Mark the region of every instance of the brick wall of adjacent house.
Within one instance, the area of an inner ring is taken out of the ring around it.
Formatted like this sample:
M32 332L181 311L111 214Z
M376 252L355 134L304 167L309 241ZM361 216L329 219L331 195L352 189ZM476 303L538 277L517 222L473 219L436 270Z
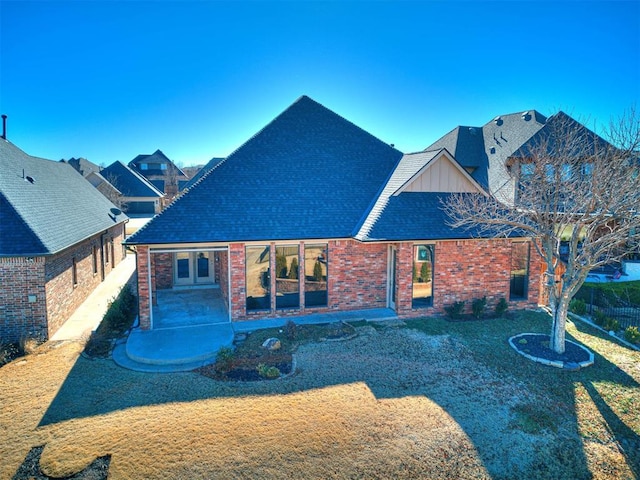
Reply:
M45 257L13 257L11 258L0 258L0 342L16 342L23 337L29 337L43 340L47 338L46 306L45 293Z
M16 341L23 337L32 337L42 341L50 338L62 325L97 286L102 281L101 270L100 234L71 247L55 255L46 257L17 257L0 259L0 277L2 285L0 292L0 338L4 341ZM106 275L124 258L122 244L124 225L116 225L105 234L105 248L109 248L109 263L104 265ZM94 273L93 254L94 245L97 249L97 272ZM75 259L76 280L74 284L73 267ZM113 238L113 250L109 244Z
M125 227L121 224L113 227L103 234L95 236L52 257L47 257L45 264L47 318L48 322L48 336L53 335L89 295L102 282L101 269L103 264L105 277L124 259L124 252L122 245ZM93 246L97 248L97 272L94 273L93 258ZM73 279L73 266L74 258L76 265L76 284ZM108 249L108 263L106 253Z

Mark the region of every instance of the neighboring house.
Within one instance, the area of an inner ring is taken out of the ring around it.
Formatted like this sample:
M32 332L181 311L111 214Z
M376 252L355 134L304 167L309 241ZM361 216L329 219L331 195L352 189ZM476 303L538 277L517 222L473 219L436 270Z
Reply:
M130 162L128 166L151 182L155 187L166 195L166 203L170 202L183 188L189 179L183 171L178 167L160 150L156 150L152 155L140 154Z
M392 309L399 317L412 317L442 313L448 304L487 296L490 309L503 297L514 307L537 307L540 290L540 268L527 238L478 238L478 232L450 229L440 205L452 192L486 195L481 185L443 148L405 155L304 95L225 160L214 163L189 190L125 242L137 251L140 328L152 330L157 290L218 285L232 321L296 316L328 312L383 308Z
M127 217L68 164L30 156L5 139L0 139L0 296L0 341L13 342L26 337L46 340L52 336L105 277L124 257L122 244Z
M84 158L72 158L68 160L61 160L70 164L72 167L86 178L93 172L99 173L103 168L95 164Z
M160 212L161 208L161 204L164 194L155 187L152 183L120 161L116 161L101 171L101 176L107 180L120 194L119 201L123 209L128 214L143 214L152 215Z
M534 110L497 116L482 127L458 126L428 147L424 151L446 148L463 167L486 189L499 200L512 204L517 200L520 177L530 174L529 165L526 160L533 152L554 136L566 132L585 140L586 148L601 147L609 144L594 132L562 111L547 117ZM582 172L588 174L588 164ZM579 154L588 153L587 149Z
M184 186L184 191L190 188L212 169L226 159L219 157L214 157L205 165L196 172Z

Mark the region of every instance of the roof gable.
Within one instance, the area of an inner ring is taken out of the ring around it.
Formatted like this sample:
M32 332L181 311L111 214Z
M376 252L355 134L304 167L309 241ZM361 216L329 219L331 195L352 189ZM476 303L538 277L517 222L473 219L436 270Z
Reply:
M147 243L178 243L228 241L247 241L349 237L401 156L400 152L304 95L191 187L188 191L127 241L132 244Z
M0 193L2 197L0 256L30 256L54 254L128 219L69 164L33 157L25 153L6 140L0 140Z
M445 149L438 151L437 155L430 155L432 152L421 152L414 154L405 155L405 157L411 156L421 156L426 155L430 157L425 165L395 193L408 192L461 192L476 193L483 192L482 188L458 163Z
M140 164L164 164L168 165L168 170L174 171L178 176L187 178L186 174L172 161L159 149L152 154L138 154L133 160L129 162L128 166L133 169L141 173L145 173Z
M101 171L102 176L126 197L161 197L165 195L141 175L136 172L120 161L116 161Z

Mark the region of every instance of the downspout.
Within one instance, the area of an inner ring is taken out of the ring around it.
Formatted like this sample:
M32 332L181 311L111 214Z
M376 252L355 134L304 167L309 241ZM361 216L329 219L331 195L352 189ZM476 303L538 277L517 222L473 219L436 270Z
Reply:
M229 322L232 323L232 306L231 275L231 261L230 248L231 247L227 246L227 264L228 262L227 271L227 276L228 288L227 292L228 298L228 310Z
M150 246L147 250L147 268L149 299L149 305L150 313L149 311L150 323L150 330L153 330L153 297L154 293L152 290L152 278L151 271L150 250Z

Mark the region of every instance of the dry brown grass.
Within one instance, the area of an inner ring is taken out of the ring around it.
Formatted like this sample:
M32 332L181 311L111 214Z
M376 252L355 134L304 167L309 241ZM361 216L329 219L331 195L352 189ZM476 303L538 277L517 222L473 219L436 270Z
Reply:
M302 346L297 353L299 373L283 380L252 383L217 382L196 374L144 374L123 370L108 360L89 360L78 356L83 346L75 342L40 351L0 369L0 478L11 478L32 447L46 444L40 463L46 474L59 477L79 471L97 457L111 453L109 479L279 478L633 478L640 470L629 450L640 435L639 405L640 355L583 330L571 333L602 355L602 366L617 365L621 370L608 379L599 374L589 378L528 363L508 348L503 338L492 342L476 334L483 324L429 324L430 334L409 329L359 327L360 337L344 342L327 342ZM534 424L537 410L516 407L532 404L558 415L558 424L531 434L516 426L517 412L532 411ZM503 369L481 353L483 344L501 351L495 353L507 367ZM503 336L524 326L513 321L499 329ZM535 382L544 381L562 376L562 382L548 387ZM484 323L484 330L491 333L493 323ZM634 380L618 382L619 374Z

